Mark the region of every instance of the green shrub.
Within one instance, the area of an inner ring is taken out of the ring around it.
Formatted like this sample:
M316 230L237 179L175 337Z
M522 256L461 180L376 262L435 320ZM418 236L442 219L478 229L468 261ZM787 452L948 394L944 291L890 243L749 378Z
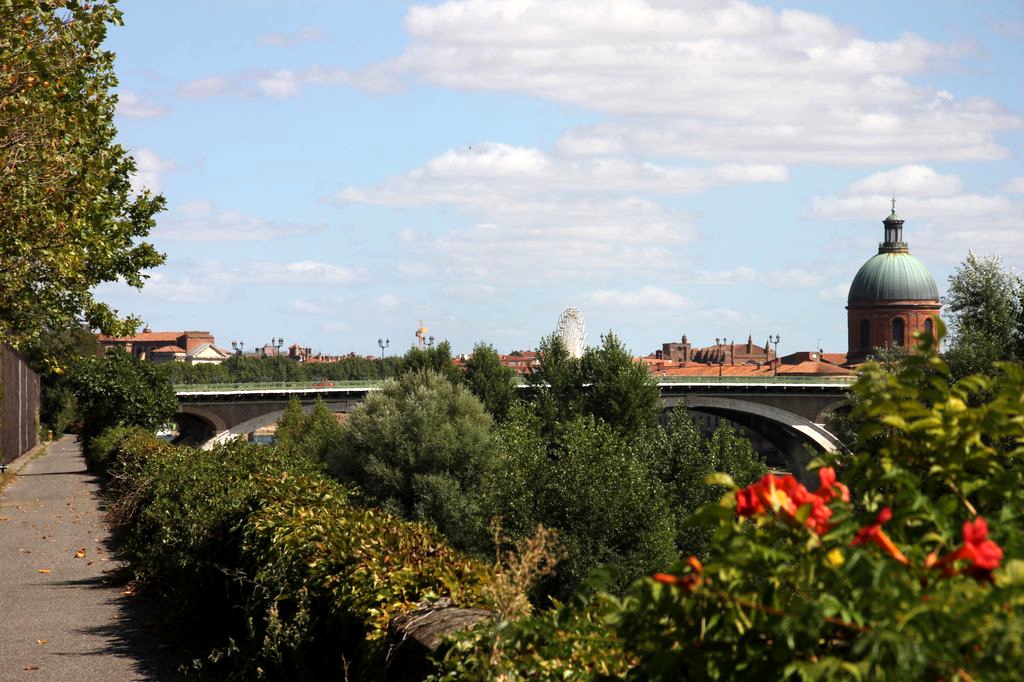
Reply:
M331 464L331 470L340 480L357 486L367 502L381 506L408 519L432 523L458 548L472 551L489 549L488 521L480 505L480 483L494 464L491 419L478 399L463 386L453 384L442 375L428 370L404 375L383 385L380 391L372 393L347 419L342 429L342 448Z
M90 440L111 426L137 426L154 430L166 424L177 411L177 400L172 387L159 367L138 359L119 349L115 349L100 357L82 357L71 369L67 378L68 385L74 393L83 422L80 437L87 447Z
M384 672L384 652L381 637L391 617L414 607L415 603L447 597L461 605L478 605L487 570L451 549L437 533L422 525L405 522L386 513L351 507L344 487L325 477L312 457L237 441L206 450L171 446L140 430L117 430L94 440L103 447L112 473L110 515L139 585L161 601L163 625L212 652L210 656L236 678L339 679L378 679Z

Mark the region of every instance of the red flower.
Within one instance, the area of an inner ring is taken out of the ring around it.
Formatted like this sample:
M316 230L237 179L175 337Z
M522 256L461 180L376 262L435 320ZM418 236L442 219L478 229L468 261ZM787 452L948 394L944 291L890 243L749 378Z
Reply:
M736 497L737 501L736 510L738 516L753 516L758 514L764 512L764 507L753 485L738 491Z
M657 573L653 574L652 579L657 582L668 585L682 588L689 592L693 592L701 583L702 579L700 575L703 569L701 562L694 556L690 556L686 561L694 572L683 576L678 576L666 573Z
M881 526L891 520L892 515L891 508L885 507L877 514L875 522L859 530L851 543L853 546L870 543L875 544L887 551L892 557L902 564L906 565L910 562L883 530Z
M737 492L737 500L736 511L738 516L753 516L763 513L770 509L788 519L793 520L802 506L811 505L805 524L818 534L828 531L832 511L826 504L828 498L810 492L791 475L777 476L769 473L757 482ZM835 481L833 471L831 480ZM832 491L831 482L828 489Z
M960 548L943 558L933 562L935 566L943 567L944 576L956 575L955 571L946 567L949 563L959 560L965 560L969 563L962 572L970 575L980 582L992 582L992 571L999 567L1003 556L1002 549L993 541L988 538L988 532L987 523L984 518L979 516L973 521L966 521L963 526L963 535L964 545Z
M832 467L822 467L819 471L820 486L816 494L826 503L838 497L844 502L849 502L850 498L849 489L842 483L837 481L835 472Z

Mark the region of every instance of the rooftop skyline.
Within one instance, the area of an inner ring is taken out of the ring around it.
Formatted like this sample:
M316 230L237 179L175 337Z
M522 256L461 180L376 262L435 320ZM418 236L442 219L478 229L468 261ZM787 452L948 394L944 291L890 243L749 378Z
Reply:
M390 337L394 353L412 344L419 319L458 353L485 339L502 351L530 347L553 331L564 306L581 308L591 345L612 328L638 356L686 333L695 344L781 334L780 354L809 349L846 350L846 291L859 266L876 252L893 192L911 252L927 265L940 288L970 248L1024 268L1024 94L1017 71L1024 60L1024 5L1010 0L971 7L953 0L904 3L787 2L783 3L546 0L410 3L185 1L171 4L121 0L126 26L111 31L106 45L118 54L120 139L139 161L138 184L164 193L169 203L151 237L169 259L140 294L117 285L101 287L100 298L143 317L152 329L209 329L223 346L235 337L254 348L274 336L328 353L375 354L377 337Z

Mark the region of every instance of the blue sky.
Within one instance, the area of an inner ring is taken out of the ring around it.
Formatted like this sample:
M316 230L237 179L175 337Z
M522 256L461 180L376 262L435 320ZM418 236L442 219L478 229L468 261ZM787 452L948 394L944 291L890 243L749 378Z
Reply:
M1024 268L1024 94L1018 69L1024 62L1024 3L951 0L765 3L649 0L466 0L421 4L397 2L207 0L167 3L121 0L126 26L112 30L107 45L118 54L120 139L138 161L136 184L164 193L169 207L151 237L168 258L143 291L104 284L99 295L123 311L139 314L155 329L209 329L224 347L236 338L252 348L278 336L327 353L376 353L378 337L390 336L392 353L409 347L420 319L461 353L483 339L503 351L534 347L567 305L581 308L592 344L611 328L639 355L686 334L695 344L780 334L780 352L846 349L845 289L861 263L875 253L893 190L912 252L928 265L941 288L970 248Z

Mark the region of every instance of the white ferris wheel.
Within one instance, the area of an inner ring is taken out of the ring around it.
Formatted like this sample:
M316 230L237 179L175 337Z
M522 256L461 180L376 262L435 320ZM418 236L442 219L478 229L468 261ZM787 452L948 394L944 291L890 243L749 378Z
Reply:
M581 358L586 348L586 329L582 314L577 307L566 307L560 315L556 329L556 333L561 339L566 348L572 357Z

